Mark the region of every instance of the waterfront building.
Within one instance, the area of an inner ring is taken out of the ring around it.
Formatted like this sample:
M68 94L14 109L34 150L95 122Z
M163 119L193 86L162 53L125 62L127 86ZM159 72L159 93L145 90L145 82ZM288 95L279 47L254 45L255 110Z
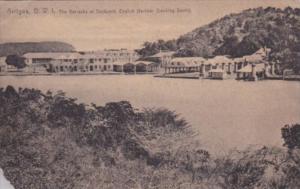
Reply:
M244 56L241 58L242 60L238 65L237 75L237 79L250 80L254 80L263 79L267 77L274 77L276 74L275 75L276 67L279 71L280 67L279 63L270 62L269 58L269 54L271 50L267 48L261 48L253 54Z
M216 56L212 58L207 60L206 65L206 69L203 70L202 75L207 78L214 79L224 79L226 78L233 73L232 70L232 64L233 60L229 58L225 55L221 55L223 56Z
M256 81L256 80L265 78L265 73L266 69L265 68L265 64L263 63L257 64L253 63L249 63L251 64L248 64L239 70L237 72L237 77L238 81L240 79L252 81Z
M159 63L161 68L165 68L166 65L171 62L171 61L174 57L175 53L174 51L165 51L159 50L161 51L151 56L144 58L147 60Z
M100 51L82 52L61 52L57 53L52 52L40 53L27 53L22 56L25 58L25 63L30 67L36 69L40 68L44 68L50 72L62 73L81 72L114 72L114 65L126 64L131 63L137 60L138 56L136 52L124 49L118 50L112 49Z
M200 72L201 67L205 62L207 60L201 57L177 57L179 58L175 58L171 59L171 61L166 62L164 66L165 72L166 73L175 73L192 72Z
M157 72L159 68L159 64L155 62L147 61L137 61L128 63L124 62L117 62L113 64L113 71L118 72L135 73L148 73Z
M172 58L166 62L164 67L165 71L165 74L179 73L186 72L199 72L199 75L204 78L215 79L235 78L239 79L256 80L264 77L267 75L274 76L274 74L278 73L279 67L280 67L278 63L270 62L268 58L269 57L270 49L266 48L262 48L252 54L241 57L235 58L231 58L226 55L221 55L213 57L214 58L205 59L201 57L188 57Z
M46 72L47 70L51 72L64 71L66 71L72 63L76 63L79 56L79 53L73 52L37 52L39 53L34 52L32 53L27 53L22 56L25 58L25 62L27 66L27 71L30 72Z

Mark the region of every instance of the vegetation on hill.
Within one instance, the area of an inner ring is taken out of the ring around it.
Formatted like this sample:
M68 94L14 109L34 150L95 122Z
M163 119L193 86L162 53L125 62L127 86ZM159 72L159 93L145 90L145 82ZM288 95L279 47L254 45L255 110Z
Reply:
M6 63L7 65L11 65L17 68L22 68L26 67L25 58L17 55L8 55L6 58Z
M184 119L179 118L175 113L165 109L152 109L136 110L126 101L108 103L103 106L80 104L74 99L66 97L62 91L54 94L50 91L46 93L33 89L17 89L9 86L5 89L0 89L0 167L4 170L5 176L13 185L17 189L31 188L40 189L68 189L85 188L89 189L102 188L141 188L145 189L156 188L192 188L237 189L268 188L273 189L286 188L295 189L300 187L300 161L299 140L293 140L299 136L300 125L285 126L282 130L287 149L268 147L258 148L252 148L242 151L233 151L223 156L214 157L208 151L203 150L195 138L195 134Z
M22 55L29 52L68 52L75 51L75 48L71 45L67 43L61 42L51 41L47 41L45 42L33 42L13 43L6 43L0 44L0 56L17 55L21 56Z
M300 9L296 8L294 9L289 7L282 9L269 7L267 8L261 8L249 9L236 14L231 14L214 21L207 25L197 28L190 32L181 36L177 39L168 41L159 40L155 42L145 42L143 48L137 51L143 56L147 56L156 53L160 50L168 50L177 51L177 56L196 56L209 57L217 55L229 55L233 57L240 57L246 55L252 54L260 48L265 46L272 49L271 59L283 62L287 68L292 68L297 71L300 71Z

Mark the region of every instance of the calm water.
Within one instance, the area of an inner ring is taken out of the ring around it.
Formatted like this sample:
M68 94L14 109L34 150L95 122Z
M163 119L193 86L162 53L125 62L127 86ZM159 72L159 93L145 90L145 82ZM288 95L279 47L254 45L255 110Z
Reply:
M91 103L92 102L101 105L113 101L128 100L136 107L140 108L145 107L163 107L174 110L186 119L199 134L203 147L208 149L213 152L220 153L231 148L244 148L250 144L267 145L273 145L282 146L282 141L280 135L280 128L286 124L300 122L300 82L274 81L247 82L231 80L220 81L154 78L148 75L116 76L108 75L110 76L32 76L16 77L10 76L0 77L0 86L12 85L16 87L24 87L37 88L43 91L51 90L53 91L62 90L66 92L68 96L75 97L81 102Z

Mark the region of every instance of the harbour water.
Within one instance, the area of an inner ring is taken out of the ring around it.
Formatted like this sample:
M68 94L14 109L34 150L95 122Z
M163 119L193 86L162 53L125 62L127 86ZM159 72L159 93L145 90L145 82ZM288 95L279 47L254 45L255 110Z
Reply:
M133 106L140 109L144 107L151 108L167 108L175 111L187 120L191 125L193 129L199 133L198 137L201 141L203 148L215 153L222 153L232 148L237 148L241 149L251 145L263 145L282 146L282 142L280 130L285 124L300 122L300 83L296 81L268 81L248 82L232 80L200 80L155 78L150 75L93 75L85 76L6 76L0 77L0 87L4 87L10 85L17 87L26 87L39 89L45 92L49 90L54 92L60 90L64 91L68 96L77 98L79 102L92 103L99 105L103 105L108 102L115 101L127 100L131 102Z

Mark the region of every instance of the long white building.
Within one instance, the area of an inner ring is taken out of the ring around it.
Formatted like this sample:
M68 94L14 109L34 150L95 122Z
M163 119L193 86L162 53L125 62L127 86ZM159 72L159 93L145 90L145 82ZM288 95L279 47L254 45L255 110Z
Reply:
M27 53L22 56L25 58L25 62L33 71L40 70L45 70L49 72L107 72L114 71L114 65L117 65L136 62L135 61L139 58L136 52L123 49L117 50L112 49L108 50L88 52L63 52Z

